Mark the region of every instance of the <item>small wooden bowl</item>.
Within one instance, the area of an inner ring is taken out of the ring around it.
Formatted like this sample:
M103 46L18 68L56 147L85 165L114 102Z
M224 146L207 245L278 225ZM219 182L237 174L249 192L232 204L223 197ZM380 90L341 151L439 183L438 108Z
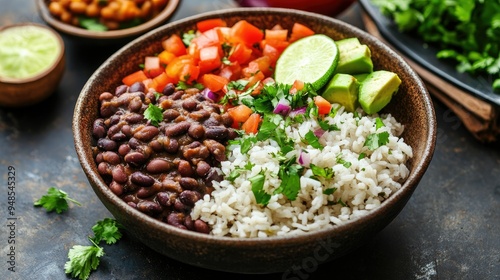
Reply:
M42 19L48 23L51 26L61 32L71 37L83 39L87 42L98 43L111 43L115 44L123 41L132 39L149 31L162 24L174 15L181 1L179 0L169 0L164 9L157 15L148 21L136 26L124 29L105 31L102 32L89 30L66 23L52 16L48 8L48 0L36 0L38 9Z
M65 67L65 50L64 43L60 35L49 27L34 23L20 23L7 26L1 27L0 32L10 28L22 26L34 26L48 30L56 39L60 48L60 51L52 65L36 75L25 78L20 78L0 77L0 106L11 107L22 107L32 105L45 99L51 95L56 89L63 75Z

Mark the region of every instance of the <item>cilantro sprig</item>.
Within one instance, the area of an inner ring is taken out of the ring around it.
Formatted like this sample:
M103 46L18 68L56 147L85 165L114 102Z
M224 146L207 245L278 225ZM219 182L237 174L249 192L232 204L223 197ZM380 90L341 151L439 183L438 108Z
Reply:
M70 197L69 197L67 193L61 190L54 187L50 187L47 192L47 194L42 196L41 198L34 202L34 207L43 207L49 212L55 211L59 214L63 212L68 210L69 204L68 206L68 201L70 201L80 206L81 206L80 202Z
M105 256L104 248L98 245L102 241L109 245L116 243L122 236L120 230L124 227L115 220L110 218L106 218L99 221L91 228L94 234L94 237L87 237L92 244L87 246L75 245L68 251L68 260L64 266L66 274L69 274L73 277L82 280L86 280L90 275L90 273L98 268L100 261L100 257Z
M149 120L152 125L157 126L158 126L161 121L163 120L163 116L162 109L159 107L151 103L147 106L149 107L144 111L143 116L144 114L145 119Z

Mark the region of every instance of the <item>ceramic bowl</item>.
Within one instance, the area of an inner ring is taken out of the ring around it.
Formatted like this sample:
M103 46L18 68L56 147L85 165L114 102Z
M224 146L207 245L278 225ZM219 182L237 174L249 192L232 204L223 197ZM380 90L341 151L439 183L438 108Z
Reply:
M101 44L112 43L120 43L128 41L141 35L162 24L172 17L180 4L181 0L169 0L164 9L158 14L149 20L139 25L132 27L123 29L111 30L102 32L89 30L66 23L54 17L50 12L48 6L49 0L36 0L38 10L43 20L55 29L64 34L72 38L82 39L86 42L101 43Z
M311 12L317 13L325 15L334 16L338 15L344 11L352 5L357 0L338 0L334 1L328 0L310 0L306 1L302 0L235 0L238 4L244 7L270 7L285 8L296 9Z
M431 99L421 79L402 58L376 38L359 29L330 17L294 10L275 8L238 8L205 13L167 24L129 43L115 53L100 66L84 86L76 103L73 121L74 144L82 167L96 195L119 222L123 224L129 234L154 250L166 256L192 265L215 270L244 273L259 273L286 272L295 265L299 267L313 263L320 264L337 258L361 246L385 227L399 214L417 187L429 164L434 152L436 137L436 121ZM402 188L393 194L379 207L360 218L332 228L295 236L244 239L246 238L221 237L193 232L173 227L148 216L134 209L112 193L99 174L93 156L92 147L94 143L92 135L92 126L99 113L99 96L102 92L113 90L121 84L121 78L133 72L143 60L144 56L158 52L161 48L161 40L174 33L178 34L194 29L197 21L211 18L224 18L230 26L242 18L262 28L271 27L278 23L285 28L290 28L294 22L304 22L315 31L339 39L356 36L372 50L374 67L396 72L402 80L399 92L385 109L405 125L404 139L413 149L414 157L407 163L410 173Z
M55 31L49 27L35 23L28 22L5 26L0 28L0 32L9 28L26 27L33 27L45 30L55 39L59 49L53 62L45 67L45 69L38 73L24 78L4 77L0 76L0 106L7 107L23 107L35 104L47 98L54 93L64 73L65 65L65 45L60 35Z

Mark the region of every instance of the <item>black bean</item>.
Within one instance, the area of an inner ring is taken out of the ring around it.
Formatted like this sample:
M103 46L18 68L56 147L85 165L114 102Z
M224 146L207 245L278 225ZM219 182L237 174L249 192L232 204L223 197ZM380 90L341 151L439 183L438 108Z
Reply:
M237 131L235 129L231 128L229 128L228 131L228 139L231 140L232 140L238 137L239 136Z
M178 117L181 114L175 109L166 109L163 113L163 117L165 121L170 121Z
M186 132L189 128L191 124L192 123L185 121L183 121L172 125L165 128L165 135L170 136L177 136Z
M214 126L218 126L221 125L221 122L212 116L211 116L203 122L204 125L208 127Z
M161 192L157 193L156 198L159 204L164 206L166 207L170 207L174 205L175 201L177 198L177 193L175 192L165 191L167 192Z
M179 183L179 182L167 178L162 181L162 188L166 190L178 193L182 192L182 189Z
M205 176L209 171L210 171L211 167L207 162L203 161L199 161L197 164L196 169L196 174L201 177Z
M163 159L153 159L147 164L146 169L149 173L157 174L158 173L163 173L168 171L172 168L172 164L169 162Z
M96 119L93 124L93 136L98 139L101 138L105 137L107 133L105 124L103 119L99 118L100 119Z
M177 91L175 92L168 97L172 100L179 100L182 96L184 93L184 91Z
M120 158L118 154L114 152L110 151L106 151L102 153L102 156L103 160L113 165L116 165L120 163Z
M212 181L216 181L220 182L223 178L215 169L211 169L207 174L205 178L205 185L209 187L212 187Z
M163 209L158 203L151 201L145 200L137 203L137 209L142 212L147 214L152 215L160 213L164 210Z
M220 126L210 126L212 127L207 127L205 130L205 137L208 138L216 140L221 141L227 140L229 133L228 129L226 127Z
M117 112L118 108L112 105L111 102L103 102L102 104L101 102L100 112L100 116L106 118L110 117L111 116Z
M223 125L227 127L230 127L233 123L233 118L227 113L223 113L221 116L221 120Z
M206 146L201 145L193 148L191 148L187 146L183 149L182 153L184 158L185 158L192 161L193 163L197 163L197 161L205 159L210 155L210 152Z
M203 138L205 134L205 130L203 125L199 124L193 123L188 130L188 135L195 139L199 139Z
M109 185L110 190L115 194L115 195L120 196L123 194L123 189L124 191L123 185L115 181L112 181Z
M152 150L158 153L162 151L163 151L163 146L162 142L161 142L156 139L152 140L148 145L151 149L154 149Z
M118 96L119 96L127 92L128 88L128 86L126 85L122 85L118 86L115 90L115 95Z
M194 230L197 232L208 234L210 231L210 229L206 222L203 221L199 219L198 219L194 221Z
M155 180L151 177L139 171L135 171L131 176L131 181L136 184L141 186L148 187L154 184Z
M129 153L131 149L129 145L127 144L124 144L120 145L118 149L118 153L122 156L124 156Z
M104 92L100 94L99 99L101 101L107 100L111 100L113 98L113 94L112 94L109 92Z
M126 124L124 124L121 129L121 132L128 138L130 138L132 135L132 129L130 125Z
M225 146L218 142L214 140L209 139L205 139L203 143L208 149L215 159L220 162L226 160L226 156L225 151L226 153Z
M188 206L193 207L196 202L201 199L202 196L201 195L199 192L191 190L185 190L179 194L179 200L184 204Z
M110 175L112 171L108 163L104 162L102 162L98 164L98 170L99 174L104 175Z
M192 111L196 108L197 104L196 100L192 98L187 98L189 99L185 99L182 103L182 107L186 110L188 111Z
M123 132L119 131L119 132L115 134L111 137L109 138L112 140L119 142L126 140L128 138Z
M121 184L125 184L128 180L127 173L126 175L125 169L122 165L118 165L113 168L112 173L113 180Z
M163 94L167 96L173 94L175 91L175 85L172 83L168 83L164 88L162 92Z
M184 224L188 230L194 231L194 222L191 217L190 215L186 215L185 217Z
M120 111L117 112L112 116L108 119L108 124L107 122L108 127L110 127L120 122L121 116Z
M171 212L167 217L167 223L173 226L180 227L182 228L183 226L185 229L185 225L184 227L183 224L185 217L183 213Z
M203 109L195 111L189 113L189 117L194 120L200 122L204 120L205 120L210 117L210 112L207 111Z
M143 144L136 138L133 137L129 139L128 144L132 149L136 149Z
M157 127L149 125L144 127L138 131L134 133L134 138L138 139L144 142L150 141L152 139L159 134L159 131Z
M178 171L181 176L192 177L194 174L193 170L189 162L185 160L180 160L178 164Z
M142 121L144 118L143 114L135 113L130 113L123 119L130 124L134 124Z
M132 93L137 92L143 92L144 94L145 90L145 85L141 82L136 82L130 86L129 91L130 92Z
M142 101L140 97L134 97L130 102L128 107L130 111L135 112L139 112L141 109L143 104Z
M143 164L147 161L147 158L142 153L138 152L129 152L124 158L125 162L126 162L129 164L137 167L142 165Z
M168 153L173 154L177 153L177 152L179 148L179 144L177 140L172 138L169 138L168 140L164 142L164 147L165 149Z
M154 196L157 192L155 188L151 187L142 187L137 190L136 195L139 198L146 198Z
M199 184L197 180L193 178L187 177L182 177L179 181L180 185L185 189L190 190L194 190L198 188Z
M173 208L180 212L185 212L189 211L192 207L188 206L183 203L178 199L175 200Z
M97 142L97 147L103 150L109 151L113 151L117 149L117 143L114 141L110 139L106 138L100 138Z
M134 202L127 202L127 204L131 207L135 209L137 208L137 204Z

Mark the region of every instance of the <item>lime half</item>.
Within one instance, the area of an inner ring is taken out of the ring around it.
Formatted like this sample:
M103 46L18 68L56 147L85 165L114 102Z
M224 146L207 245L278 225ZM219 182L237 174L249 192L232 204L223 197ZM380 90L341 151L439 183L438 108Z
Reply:
M49 30L45 28L31 25L20 25L10 27L0 31L0 77L8 78L21 79L32 77L42 72L50 67L55 63L61 52L61 47L58 42L58 38Z
M277 61L274 76L276 83L293 84L295 80L299 80L305 83L311 83L314 89L318 90L324 86L331 78L339 60L339 54L337 46L333 39L325 35L319 34L315 34L296 41L289 45L283 52Z

